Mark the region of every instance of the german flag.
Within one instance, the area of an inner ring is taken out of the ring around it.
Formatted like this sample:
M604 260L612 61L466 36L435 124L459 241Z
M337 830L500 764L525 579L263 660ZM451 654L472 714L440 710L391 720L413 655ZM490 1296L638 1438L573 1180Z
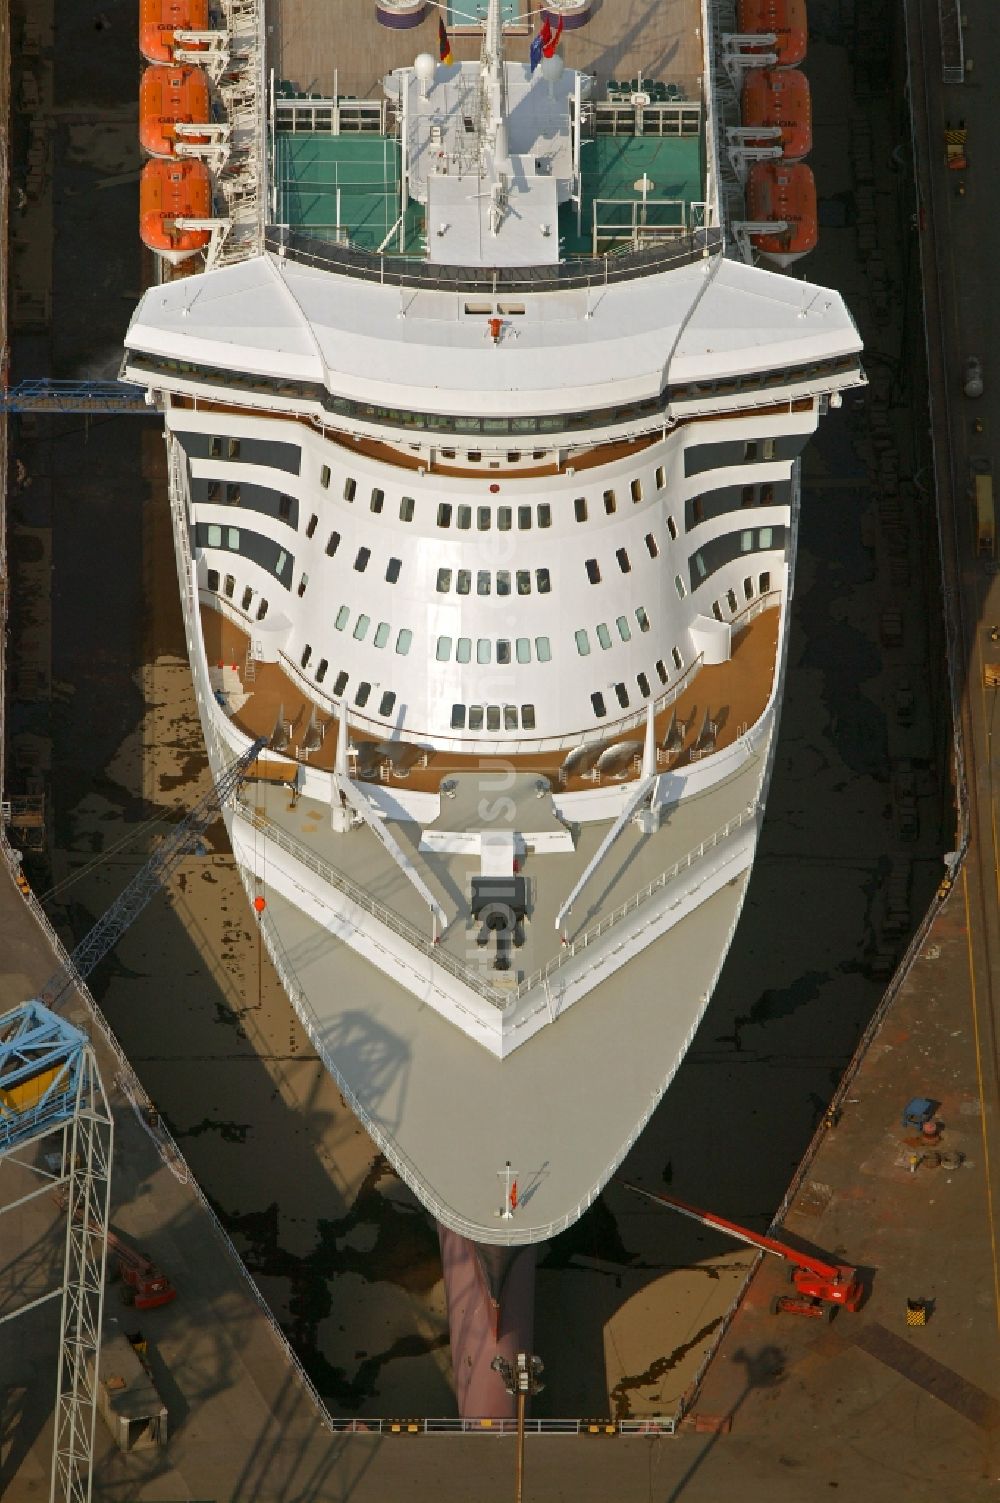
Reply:
M453 55L447 30L443 18L439 16L439 55L441 63L447 66L453 64Z

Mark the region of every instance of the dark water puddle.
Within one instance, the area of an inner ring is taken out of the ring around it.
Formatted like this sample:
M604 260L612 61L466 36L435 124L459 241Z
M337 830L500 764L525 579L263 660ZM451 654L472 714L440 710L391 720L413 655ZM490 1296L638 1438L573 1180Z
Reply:
M194 1138L207 1133L217 1132L225 1142L244 1144L253 1127L252 1123L238 1123L206 1118L199 1123L186 1129L173 1132L175 1138Z
M687 1341L676 1347L673 1351L658 1358L641 1374L622 1377L612 1389L610 1394L613 1419L618 1420L631 1418L631 1402L629 1396L631 1390L647 1387L672 1370L694 1349L700 1346L721 1324L724 1317L720 1316L707 1323Z

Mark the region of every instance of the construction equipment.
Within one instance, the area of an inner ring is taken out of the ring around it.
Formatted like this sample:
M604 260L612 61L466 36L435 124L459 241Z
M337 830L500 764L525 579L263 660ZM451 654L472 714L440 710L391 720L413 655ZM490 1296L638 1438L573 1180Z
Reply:
M950 121L946 122L944 133L946 167L952 171L961 171L967 169L968 163L966 148L968 134L964 119L959 121L957 127L953 126Z
M796 1291L794 1295L777 1295L772 1302L772 1313L787 1313L830 1320L838 1307L857 1312L863 1299L864 1289L853 1266L831 1263L801 1251L771 1237L759 1234L713 1213L702 1210L674 1197L645 1190L622 1180L625 1187L637 1194L672 1209L705 1226L719 1230L743 1242L784 1259L791 1264L791 1281Z
M122 1302L141 1310L157 1308L172 1302L177 1297L177 1291L167 1276L142 1252L134 1248L115 1229L109 1228L107 1235L108 1248L116 1260L118 1274L122 1281Z
M912 1098L904 1107L902 1115L902 1125L904 1129L913 1128L919 1130L923 1130L926 1124L932 1121L940 1103L930 1098Z

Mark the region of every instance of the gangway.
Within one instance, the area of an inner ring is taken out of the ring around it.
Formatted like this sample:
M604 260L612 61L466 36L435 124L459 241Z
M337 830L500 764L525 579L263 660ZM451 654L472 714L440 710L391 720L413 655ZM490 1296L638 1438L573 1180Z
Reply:
M144 391L134 385L116 381L93 381L36 379L19 382L0 392L0 411L12 413L67 414L116 414L155 415L155 410L146 401Z

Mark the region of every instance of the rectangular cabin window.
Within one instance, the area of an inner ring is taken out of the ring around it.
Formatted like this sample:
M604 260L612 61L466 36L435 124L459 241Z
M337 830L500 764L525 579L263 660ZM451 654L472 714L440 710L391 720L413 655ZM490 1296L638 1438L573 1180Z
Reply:
M763 549L771 548L773 545L773 529L769 527L767 528L761 528L758 533L758 548Z
M396 694L392 691L387 691L382 694L380 701L378 712L380 716L387 717L392 714L396 700Z
M754 585L752 577L744 577L743 585L745 598L748 602L752 600L754 595Z
M487 506L481 506L477 508L477 530L481 532L489 531L491 527L492 517L491 508Z
M480 463L482 459L482 451L468 451L467 456L467 461L470 463Z
M442 528L450 527L452 518L452 506L448 503L439 503L437 511L437 525Z
M762 456L765 461L773 461L776 456L776 440L772 438L763 439L762 446Z
M612 640L610 632L606 623L599 623L596 628L596 634L600 647L605 650L609 650L612 646Z
M678 648L676 646L672 648L672 660L676 669L679 671L683 669L683 662L681 654Z
M381 488L375 487L371 490L370 505L371 513L378 514L382 512L384 504L384 492Z
M743 530L740 534L740 550L745 553L753 550L754 535L752 530Z
M478 731L483 729L484 721L484 711L482 706L470 706L469 710L468 725L470 730Z
M237 483L226 483L226 490L225 501L227 505L238 505L241 501L241 486Z
M371 691L371 683L363 681L359 684L355 699L355 704L359 707L363 707L367 704Z
M496 594L499 596L509 596L511 592L511 576L509 570L498 570L496 577Z
M610 515L614 513L616 509L616 497L614 489L608 489L603 492L603 501L606 514Z
M329 664L327 659L323 658L318 664L315 675L317 683L322 683L326 676Z
M771 587L771 582L770 573L766 571L759 576L759 590L760 594L765 594L769 592Z
M533 731L536 727L535 706L532 704L521 704L521 726L523 730L529 731Z
M749 441L745 443L744 458L744 462L753 462L757 460L758 456L758 443L755 441Z
M279 518L283 520L290 520L293 503L293 498L285 493L279 496L278 512Z
M300 578L297 590L299 598L303 597L307 589L309 576L306 572L303 572Z
M367 614L361 613L357 619L353 633L354 639L359 641L365 638L370 622L370 618Z
M226 574L224 580L224 594L232 599L235 589L235 577L231 574Z
M332 688L332 692L335 697L341 697L345 692L349 679L348 673L344 671L340 671L335 680Z
M551 650L549 638L545 636L535 638L535 653L537 660L541 663L545 663L551 661Z
M387 644L390 634L390 624L386 622L379 622L373 640L373 645L379 649L383 649Z
M530 505L521 505L517 507L518 525L518 530L530 530L532 526L532 509Z
M341 540L340 534L336 531L332 531L329 536L325 551L328 557L332 557L335 555Z
M415 509L415 501L413 497L403 496L400 501L399 512L399 520L407 524L413 520Z
M624 709L629 708L629 696L625 685L622 681L614 685L615 693L620 706Z
M677 536L677 529L673 517L668 515L667 518L667 528L669 535L672 540L676 540Z
M603 694L599 692L594 692L590 695L593 711L596 717L601 718L606 717L606 707Z
M394 557L390 557L386 568L385 577L386 581L393 584L397 582L400 575L402 564L401 559Z
M498 732L501 728L501 710L499 705L488 705L486 708L486 729L490 732Z
M228 456L229 460L237 460L240 458L241 442L238 438L230 438L228 441Z
M665 488L665 468L662 466L657 466L655 474L656 489L661 490Z
M754 486L750 485L741 487L741 507L747 507L756 504L756 492Z
M461 637L457 640L456 651L456 659L459 664L469 664L471 661L471 638Z
M477 663L480 665L487 665L491 663L492 657L492 642L488 639L477 639Z
M348 502L352 502L355 498L357 485L355 479L351 478L346 478L344 483L343 494L343 498Z
M207 528L207 547L222 547L222 529L220 525L209 524Z
M329 465L323 464L320 470L320 484L323 489L329 488L331 477L331 470Z
M482 596L488 596L491 592L491 575L489 570L481 570L477 572L477 595Z
M268 601L265 599L261 599L258 605L256 616L258 621L262 621L266 617L268 609Z
M774 503L775 495L775 488L773 484L767 483L760 486L760 498L761 504L769 505Z
M620 638L623 643L628 643L631 639L631 628L627 618L623 615L616 618L616 625Z
M468 596L471 592L471 587L472 575L471 570L465 569L461 569L457 571L456 580L456 590L459 595Z
M339 608L334 621L335 628L340 631L344 630L348 622L350 614L349 607L345 604Z
M404 628L400 630L397 637L395 650L397 654L406 656L409 653L412 642L412 630Z
M370 557L370 550L366 547L361 547L358 551L354 565L354 569L358 572L364 572L367 567Z
M580 523L586 522L588 514L586 497L581 496L574 499L574 511L576 521Z
M686 595L686 590L682 579L680 575L676 575L674 581L677 594L679 599L684 599Z
M635 614L636 620L641 632L645 633L650 630L650 622L646 611L644 607L640 606L635 609Z
M578 652L580 656L586 656L590 654L591 648L588 634L585 629L578 629L575 633L575 640Z
M700 579L707 578L707 567L702 553L699 551L693 555L693 561L697 573Z
M511 645L509 639L498 639L496 646L496 661L498 665L509 665L511 662Z
M516 659L519 664L526 664L531 662L531 643L529 638L518 638L516 641Z
M703 496L692 497L691 510L692 525L698 525L703 519Z
M650 557L654 559L658 556L659 548L654 536L651 532L645 536L645 544Z
M730 589L726 594L726 599L729 610L731 614L735 613L738 607L737 599L734 591Z
M310 659L312 650L311 645L307 644L303 649L300 660L302 669L306 667Z
M439 568L437 572L436 581L436 589L438 593L447 593L451 590L452 573L451 569L445 568Z
M516 582L517 594L520 596L526 596L531 594L531 575L529 570L518 570L516 573Z
M546 529L551 527L552 516L551 515L551 506L547 503L538 504L537 511L537 522L540 529Z
M220 576L219 571L215 569L209 569L207 572L207 588L211 591L218 593Z
M666 685L668 678L667 670L663 660L657 660L655 666L656 672L661 684Z
M306 528L306 537L310 539L314 536L318 522L318 517L316 514L312 514Z
M641 672L637 674L637 684L641 695L648 698L651 692L649 680L645 673Z
M497 509L497 527L499 531L504 532L510 531L512 527L512 508L509 506L502 506Z
M590 583L594 585L598 584L601 579L601 572L597 560L594 558L586 560L585 565L586 572Z
M221 436L212 436L209 438L208 453L210 458L221 458L222 454L222 440Z
M631 481L630 489L633 502L637 504L641 502L643 498L642 484L640 479L636 478Z
M546 594L550 592L551 586L550 571L546 568L540 568L535 570L536 576L535 582L537 590L539 594Z
M208 502L218 502L220 495L220 482L214 480L207 483L207 489L206 498Z
M631 570L631 563L627 551L623 548L619 548L616 552L616 558L620 569L623 574L628 574Z
M470 530L472 522L472 506L464 505L457 506L456 524L459 530Z
M505 731L516 731L518 728L518 716L517 707L513 705L507 705L503 706L504 726Z
M436 652L436 660L440 662L450 661L452 646L452 637L444 636L437 637Z
M466 706L463 704L453 704L451 716L451 728L457 730L464 729L466 722Z
M714 617L720 622L724 620L721 606L718 600L713 601L712 609Z

